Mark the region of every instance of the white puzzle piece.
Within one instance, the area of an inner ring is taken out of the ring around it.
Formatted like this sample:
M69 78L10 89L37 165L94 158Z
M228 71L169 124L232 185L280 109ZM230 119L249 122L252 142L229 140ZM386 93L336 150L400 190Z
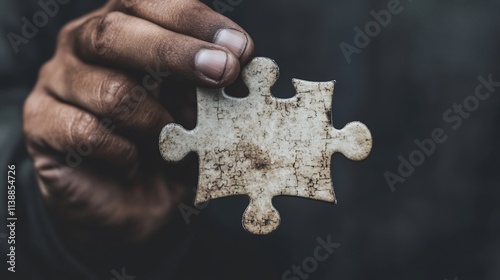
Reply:
M160 151L165 160L171 162L180 161L190 152L196 152L199 156L199 180L195 203L200 204L212 199L236 195L247 195L250 199L249 205L243 215L243 227L253 234L267 234L275 230L280 224L280 215L271 203L274 196L296 196L331 202L336 202L330 176L330 165L332 153L340 152L352 160L364 160L372 149L372 137L367 127L359 122L351 122L339 131L331 125L331 110L334 82L310 82L294 79L293 83L297 93L294 97L287 99L274 98L271 94L271 88L278 79L279 69L273 60L266 58L255 58L244 68L242 75L250 93L247 98L236 98L226 95L222 89L197 88L198 110L197 126L192 130L188 131L178 124L168 124L162 131L160 137Z

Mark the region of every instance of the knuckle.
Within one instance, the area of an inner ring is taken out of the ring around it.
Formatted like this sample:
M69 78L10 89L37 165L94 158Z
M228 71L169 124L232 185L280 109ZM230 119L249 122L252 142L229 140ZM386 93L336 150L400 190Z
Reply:
M23 130L25 135L29 135L31 130L31 125L33 121L33 118L36 113L38 105L37 103L39 103L36 99L36 97L34 92L32 92L28 97L24 103L23 108L22 114L23 116Z
M46 77L50 77L51 74L53 74L55 69L57 69L54 64L55 64L54 59L52 59L43 64L42 66L39 70L38 75L38 80L45 80Z
M47 105L44 101L43 95L46 94L38 87L34 87L36 88L32 91L24 102L22 109L22 132L25 138L28 150L31 155L30 149L42 145L44 136L46 132L45 131L40 124L46 119Z
M57 37L57 45L59 46L66 45L73 32L76 28L76 24L75 20L64 25L60 30Z
M85 112L78 112L73 118L70 124L70 145L86 144L92 147L96 147L103 141L102 137L103 133L99 133L100 125L97 119L93 116Z
M122 15L120 12L112 12L103 16L99 16L94 18L87 22L88 27L83 29L91 28L88 32L90 32L90 48L94 54L101 57L106 55L112 48L115 36L119 32L117 27Z
M88 136L88 142L91 148L96 151L100 152L103 148L103 143L105 143L108 138L110 134L107 132L102 131L99 126Z
M130 13L134 14L138 9L138 7L142 0L119 0L119 1L124 9L125 10Z
M112 118L117 118L116 114L113 113L115 108L118 108L125 104L129 98L128 92L132 89L133 83L130 79L125 76L117 74L113 74L115 75L110 75L102 80L100 83L98 95L96 100L98 108L98 112L102 115L108 115Z

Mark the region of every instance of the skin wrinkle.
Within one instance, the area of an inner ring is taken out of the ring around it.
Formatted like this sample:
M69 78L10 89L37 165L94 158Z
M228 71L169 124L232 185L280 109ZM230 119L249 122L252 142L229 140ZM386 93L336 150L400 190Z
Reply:
M97 97L94 102L96 107L98 108L97 113L98 111L102 117L110 108L119 107L127 100L127 96L125 94L121 94L123 88L131 88L127 83L127 78L119 77L115 76L109 76L103 79L100 83L99 89L96 91L98 92ZM116 119L116 116L109 116L115 119Z
M101 17L95 19L88 24L92 26L95 23L95 31L91 33L90 39L90 43L94 52L90 52L97 55L96 59L106 56L112 49L111 45L114 45L116 37L120 35L119 29L113 26L116 22L120 21L121 14L118 12L113 12ZM87 27L89 31L90 33L91 28Z
M57 99L57 92L62 92L60 97L67 99L72 105L89 112L97 114L99 118L109 118L120 126L128 124L124 118L129 118L129 125L140 131L143 127L145 131L153 130L157 134L155 122L168 122L171 118L166 114L159 114L160 110L147 110L148 113L143 116L139 115L139 118L133 118L133 112L122 117L118 114L116 109L132 103L144 107L148 104L149 107L158 105L152 100L148 100L141 102L134 102L135 99L128 94L130 92L140 85L130 80L132 79L120 73L113 73L106 69L98 69L98 71L92 71L86 66L76 66L70 68L75 70L71 71L69 75L62 77L67 77L64 89L60 87L58 91L54 88L51 92ZM89 94L76 94L74 90L90 88ZM106 78L99 78L99 73L103 73ZM89 80L84 78L89 76ZM154 117L155 111L157 117ZM146 98L151 99L148 95Z
M235 80L239 73L240 65L252 55L253 43L249 35L235 23L197 1L124 1L112 0L101 8L69 23L62 29L58 37L56 55L41 69L36 87L26 102L23 112L23 130L27 139L28 151L34 159L41 190L48 195L43 196L50 202L50 211L61 228L69 233L68 237L83 250L88 250L96 239L112 237L111 243L141 243L167 227L176 208L190 190L189 182L196 170L194 161L185 163L182 170L162 162L156 144L159 130L175 118L181 122L194 123L196 119L196 102L188 102L193 86L223 87ZM195 66L195 56L201 49L222 50L228 58L220 81L212 81L203 76ZM217 31L225 28L236 29L247 36L248 41L240 60L226 48L212 43ZM160 98L154 98L150 93L139 102L132 91L140 85L146 75L151 75L151 83L158 82L162 87L154 90ZM116 128L109 133L102 131L101 120L108 117ZM79 144L90 144L92 151L88 156L79 153ZM167 70L183 80L165 78L164 74ZM69 155L75 163L67 167ZM56 160L64 167L49 164ZM56 177L63 168L64 177ZM175 106L171 112L164 108ZM178 89L165 93L165 89ZM69 148L75 153L70 155ZM168 93L168 98L161 97Z

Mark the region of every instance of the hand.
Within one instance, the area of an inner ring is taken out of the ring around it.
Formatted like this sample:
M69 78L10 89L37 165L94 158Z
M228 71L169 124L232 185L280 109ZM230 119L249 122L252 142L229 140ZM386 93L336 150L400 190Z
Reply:
M188 191L182 173L187 173L188 177L196 178L196 169L175 170L161 160L158 150L158 136L163 126L174 121L192 127L196 117L195 97L187 92L185 83L178 83L179 77L190 82L188 89L194 86L223 87L235 81L242 65L252 56L254 46L250 36L238 25L196 0L112 0L98 10L66 25L60 32L54 57L42 67L38 80L24 107L24 129L28 150L33 159L41 191L58 226L75 241L87 244L93 240L107 238L111 240L135 243L146 240L154 233L167 226L173 212Z

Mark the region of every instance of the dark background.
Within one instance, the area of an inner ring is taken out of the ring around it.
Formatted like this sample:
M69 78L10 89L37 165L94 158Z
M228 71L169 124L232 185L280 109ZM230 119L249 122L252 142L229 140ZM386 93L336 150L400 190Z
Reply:
M372 154L363 163L351 162L341 155L334 155L332 176L338 205L292 197L276 197L273 202L281 214L282 222L277 232L268 236L251 236L241 228L241 216L247 204L245 197L231 197L213 201L196 219L222 225L243 239L263 247L274 258L273 268L254 266L261 279L281 279L282 273L311 256L318 243L316 239L330 236L340 247L310 275L310 279L500 279L500 151L498 147L500 136L500 87L486 100L455 130L442 118L445 112L475 93L479 75L487 78L491 73L494 81L500 81L499 53L500 45L500 2L495 0L471 1L458 1L401 0L402 12L393 16L389 24L348 63L339 46L343 41L354 46L355 26L362 28L373 19L369 12L387 9L388 0L365 1L245 0L225 14L249 32L256 43L256 56L266 56L276 60L281 70L281 77L274 89L276 96L290 96L294 93L290 79L295 78L317 81L337 80L333 104L334 125L339 129L351 120L363 121L372 131L374 142ZM14 54L5 34L9 32L20 33L21 17L30 16L39 9L35 1L2 1L0 5L1 30L0 43L0 81L1 89L0 136L1 152L7 155L23 144L19 132L21 103L36 80L36 74L40 65L52 55L57 31L64 23L99 6L102 1L71 1L28 45L21 45L19 54ZM413 141L429 138L435 128L442 128L448 137L403 183L397 183L393 193L384 176L387 171L397 174L400 154L405 159L417 148ZM243 259L248 252L242 250L231 256L236 260ZM212 7L212 1L204 1Z

